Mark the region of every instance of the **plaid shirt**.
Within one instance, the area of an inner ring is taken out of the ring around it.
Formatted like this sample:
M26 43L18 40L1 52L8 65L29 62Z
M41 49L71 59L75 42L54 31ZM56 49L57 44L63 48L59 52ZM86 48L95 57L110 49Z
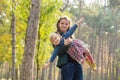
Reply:
M83 44L85 43L77 39L73 40L73 41L70 46L67 52L73 59L79 63L83 63L84 61L84 55L83 54L84 52L87 48L85 44Z

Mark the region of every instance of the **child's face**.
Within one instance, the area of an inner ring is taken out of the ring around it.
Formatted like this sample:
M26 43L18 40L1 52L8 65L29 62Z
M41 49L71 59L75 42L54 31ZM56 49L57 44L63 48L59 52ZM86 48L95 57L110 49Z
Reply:
M68 29L70 25L70 22L69 21L65 19L61 19L59 23L59 27L62 32L65 33Z
M58 34L54 34L51 39L52 44L56 46L59 44L61 39L59 35Z

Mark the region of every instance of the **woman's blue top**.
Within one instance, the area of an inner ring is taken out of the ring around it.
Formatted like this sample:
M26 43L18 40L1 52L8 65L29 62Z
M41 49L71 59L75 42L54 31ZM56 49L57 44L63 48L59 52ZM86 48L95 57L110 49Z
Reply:
M60 49L63 45L64 43L64 39L66 39L70 37L74 32L78 26L76 25L78 24L74 24L66 33L62 34L62 38L59 44L60 45L55 46L54 50L51 57L49 61L52 62L53 62L57 55Z

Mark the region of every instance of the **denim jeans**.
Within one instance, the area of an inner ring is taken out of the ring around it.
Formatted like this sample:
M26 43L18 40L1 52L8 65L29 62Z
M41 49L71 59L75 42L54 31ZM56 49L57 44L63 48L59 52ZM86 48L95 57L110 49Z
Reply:
M80 64L76 62L69 62L61 68L61 78L62 76L61 80L83 80L83 73L81 64Z

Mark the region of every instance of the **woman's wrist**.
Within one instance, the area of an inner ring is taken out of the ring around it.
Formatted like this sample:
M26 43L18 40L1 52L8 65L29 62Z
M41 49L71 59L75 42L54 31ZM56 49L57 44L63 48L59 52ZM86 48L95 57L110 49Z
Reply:
M76 22L77 26L83 22L84 21L84 17L82 17Z

